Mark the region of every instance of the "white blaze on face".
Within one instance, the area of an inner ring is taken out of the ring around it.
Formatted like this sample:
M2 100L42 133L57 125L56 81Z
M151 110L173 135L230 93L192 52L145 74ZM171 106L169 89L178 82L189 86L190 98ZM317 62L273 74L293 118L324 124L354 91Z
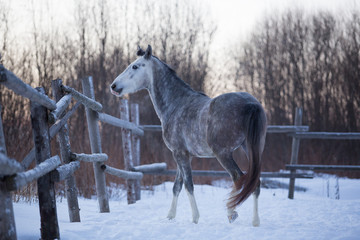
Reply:
M126 94L133 93L137 91L148 87L152 80L152 69L151 64L152 66L151 59L147 60L142 57L140 57L126 68L124 72L119 75L110 86L111 93L118 97L122 96Z

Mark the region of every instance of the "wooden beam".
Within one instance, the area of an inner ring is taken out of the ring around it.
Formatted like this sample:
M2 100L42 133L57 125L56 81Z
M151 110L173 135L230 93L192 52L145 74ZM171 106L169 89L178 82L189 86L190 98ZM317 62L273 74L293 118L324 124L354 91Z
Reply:
M140 164L140 137L132 132L131 137L131 142L133 159L133 163L134 167L139 166ZM131 122L135 124L137 126L139 126L140 122L139 111L139 105L137 104L131 104L130 107L130 118ZM136 179L135 184L135 193L136 201L141 199L141 181Z
M56 104L57 108L49 113L49 122L53 124L56 122L56 121L62 114L70 104L72 99L72 95L70 94L65 95L61 94L62 97L59 100L58 99ZM61 92L57 93L60 94L60 93ZM52 80L55 81L57 80Z
M133 167L133 156L132 151L131 132L128 130L123 128L121 129L122 135L122 142L125 170L130 172ZM132 204L136 202L135 185L135 181L131 179L127 179L126 181L127 189L127 200L128 204ZM124 99L120 99L120 118L127 122L130 120L129 111L128 100Z
M47 174L53 170L61 164L60 158L58 156L54 156L42 162L38 165L32 169L24 172L20 172L15 175L8 178L6 180L7 190L12 191L17 190L35 180Z
M162 130L162 129L161 125L140 125L140 128L144 130L144 131L148 131L161 132Z
M60 239L60 236L58 223L56 205L55 190L54 183L51 178L51 174L46 174L37 180L39 203L40 214L41 220L41 239ZM47 159L51 158L50 145L50 140L48 124L48 120L47 109L36 102L31 101L30 105L31 111L31 120L33 132L33 139L35 147L35 154L37 165L39 165ZM44 88L37 88L38 91L44 94Z
M264 178L288 178L292 177L297 178L313 178L313 175L311 174L294 173L294 174L289 173L277 172L261 172L261 177ZM230 177L228 173L229 172L223 171L201 170L200 170L192 170L192 174L193 176L212 177ZM175 176L177 170L173 169L174 170L167 170L147 171L143 172L143 174L154 175L158 175Z
M300 164L296 164L294 165L286 165L286 169L291 170L316 170L335 171L360 171L360 166L358 165L310 165Z
M51 174L53 181L58 182L68 179L70 177L72 177L74 172L80 168L80 162L76 161L74 161L61 166L52 171ZM80 222L80 216L74 218L74 214L70 214L70 222ZM76 196L76 203L78 202L77 199L77 193ZM75 206L73 205L69 205L73 208ZM77 192L76 190L75 188L75 192ZM68 205L70 204L68 201ZM77 203L77 207L78 209L78 205ZM69 191L68 188L67 191Z
M102 167L106 173L122 178L128 180L141 180L143 176L143 173L139 172L134 172L123 170L118 169L105 165L102 166Z
M306 132L309 130L309 126L301 126L301 124L299 125L291 125L285 126L287 125L282 126L278 125L269 125L267 129L267 133L283 133L300 132Z
M79 154L75 153L71 153L71 158L74 162L74 160L86 162L104 162L108 160L108 155L106 154L100 153L102 154L85 154L83 153Z
M10 71L5 68L1 63L0 65L0 83L12 90L17 94L27 98L31 101L36 102L41 105L47 108L47 109L54 110L56 109L56 105L54 101L49 98L48 97L45 93L39 92L33 88L29 85L25 83Z
M291 155L290 164L297 164L298 162L298 154L300 145L300 141L298 138L294 138L293 136L292 143L292 148ZM298 126L302 125L302 117L303 113L302 108L298 107L297 107L295 111L294 125L295 127ZM289 188L288 197L289 199L293 199L294 198L295 184L295 179L293 176L289 181ZM294 170L290 172L293 174L295 174Z
M283 133L302 132L306 132L309 130L309 126L302 126L286 125L282 126L274 125L269 125L267 129L267 133ZM139 125L141 126L139 127L145 131L162 131L162 129L161 125Z
M1 114L2 112L2 107L0 104L0 153L1 153L5 155L7 155L6 145L4 133L3 129L2 120Z
M150 172L161 172L166 170L167 166L167 164L163 162L164 163L157 163L142 165L138 166L134 166L132 170L133 171L145 173Z
M8 158L5 154L1 153L0 154L0 178L4 176L9 176L17 173L18 172L24 171L24 170L20 163L13 159Z
M100 132L98 122L97 112L96 108L94 108L93 104L86 104L86 114L90 143L92 153L102 153L101 144ZM109 203L108 197L106 189L106 183L105 174L102 168L103 162L94 162L93 165L96 186L96 190L99 204L99 208L101 213L110 212ZM95 103L95 96L94 91L93 82L91 77L87 77L82 79L82 84L83 92L87 97ZM75 97L74 92L73 95Z
M63 121L63 125L58 132L57 136L57 140L59 144L61 159L66 165L59 168L53 173L54 181L60 181L65 180L65 189L66 197L68 205L68 210L70 222L80 222L80 212L77 195L77 190L76 185L75 178L72 174L76 169L80 167L80 164L72 163L70 156L71 152L69 136L67 123L68 118L65 119L61 119L60 122ZM52 81L51 85L52 87L53 96L57 102L58 109L53 113L54 120L56 120L60 117L63 117L65 109L67 108L71 101L71 94L65 95L61 88L62 84L62 79L57 79ZM76 165L72 168L71 167L72 165ZM70 113L70 117L72 113ZM51 136L51 129L50 134Z
M67 92L72 94L72 95L76 100L80 102L86 107L98 112L101 112L103 107L102 106L100 103L94 100L96 98L92 98L79 92L72 88L64 85L62 85L62 89ZM90 77L86 77L89 78L92 82L92 78Z
M336 132L308 132L304 133L292 133L288 135L299 139L325 139L344 140L359 140L360 138L360 133L337 132Z
M12 198L12 194L6 187L6 182L0 178L0 233L1 239L15 240L17 239L16 232L16 227L15 223L13 207ZM0 164L0 171L5 174L14 173L13 170L4 170L11 167L15 170L19 170L19 166L13 166L15 159L8 162L8 158L6 155L6 151L5 140L3 130L1 115L1 104L0 106L0 152L4 159L5 157L5 162L7 162L11 165L4 165ZM1 162L4 160L0 160Z
M114 126L127 129L132 131L132 133L142 136L144 135L144 131L136 125L133 123L120 119L104 113L99 113L98 116L100 121Z

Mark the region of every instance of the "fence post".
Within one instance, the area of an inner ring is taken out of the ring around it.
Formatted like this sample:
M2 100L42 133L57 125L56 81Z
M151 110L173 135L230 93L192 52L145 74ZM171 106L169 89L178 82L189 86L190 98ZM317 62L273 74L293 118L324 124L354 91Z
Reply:
M5 182L0 179L0 234L1 238L12 240L18 239L17 238L16 233L16 229L12 200L12 193L8 191L7 191ZM2 124L1 111L1 104L0 106L0 152L6 155L6 148L5 141Z
M122 133L122 140L123 150L124 160L125 170L130 171L133 167L133 161L131 135L130 130L128 130L123 128L121 129ZM132 204L136 202L135 189L135 181L130 179L126 179L127 187L127 198L128 204ZM128 100L124 99L123 98L120 102L120 118L126 121L129 121L129 113Z
M69 176L69 177L65 179L66 197L67 199L70 222L80 222L79 206L77 196L77 191L74 174ZM57 140L59 144L61 158L64 164L70 163L70 155L71 151L67 124L65 124L62 128L57 135ZM52 88L53 96L56 102L57 102L65 95L61 89L62 81L61 79L57 79L52 81ZM64 113L59 117L62 117L66 114Z
M40 214L41 218L41 239L60 239L56 207L56 200L55 195L54 182L52 181L50 173L49 173L37 179L39 203ZM33 138L35 146L35 151L36 163L39 164L47 159L51 157L50 146L50 141L48 124L48 120L47 109L41 105L35 102L31 101L30 107L31 109L31 119L33 134ZM44 88L36 88L39 92L45 94Z
M131 137L132 143L133 166L139 166L140 164L140 140L139 136L135 134L131 134L132 138ZM137 104L131 104L130 108L131 116L131 121L135 124L139 126L139 105ZM141 180L135 180L135 190L136 200L140 200L141 198Z
M292 150L291 155L290 164L297 164L298 162L298 155L300 143L300 139L293 137L292 144ZM294 123L295 126L299 126L302 125L302 118L303 112L301 107L297 107L296 109ZM295 198L294 197L295 183L295 177L290 177L289 188L288 198L291 199ZM296 170L291 170L291 174L295 174L296 172Z
M93 165L95 178L97 195L99 204L100 212L110 212L109 205L108 196L106 190L106 186L105 173L101 166L105 163L101 162L94 162ZM92 153L102 153L101 146L101 141L99 129L98 122L97 112L87 107L86 108L86 112L88 128L89 135L91 148ZM94 91L92 77L86 77L82 79L82 83L83 93L88 97L95 100L95 96Z

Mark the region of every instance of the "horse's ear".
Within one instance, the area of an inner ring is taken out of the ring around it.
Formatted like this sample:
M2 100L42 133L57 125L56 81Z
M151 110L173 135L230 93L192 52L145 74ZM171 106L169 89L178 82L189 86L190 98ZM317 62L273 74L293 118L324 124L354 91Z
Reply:
M137 55L138 56L143 56L145 53L145 51L140 48L142 47L138 46Z
M148 58L149 60L152 55L152 49L150 45L148 45L148 47L145 52L144 57L144 58L148 60Z

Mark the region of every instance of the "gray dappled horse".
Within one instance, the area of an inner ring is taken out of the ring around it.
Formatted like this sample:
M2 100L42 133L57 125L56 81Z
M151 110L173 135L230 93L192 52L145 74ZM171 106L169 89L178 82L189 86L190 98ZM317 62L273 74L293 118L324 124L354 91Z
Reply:
M267 126L265 113L260 103L251 95L245 92L227 93L212 99L202 93L195 91L177 76L173 69L153 55L150 45L144 52L140 47L137 53L140 57L128 66L125 71L118 76L111 85L111 92L118 97L147 88L157 114L161 122L163 138L167 146L172 152L177 165L177 172L173 188L173 200L167 217L171 219L175 218L178 196L184 183L191 205L193 222L198 223L199 214L194 195L194 190L191 169L191 157L216 157L219 162L230 175L234 183L233 190L227 204L229 221L233 222L238 215L234 208L247 199L251 193L254 193L254 206L253 225L257 227L260 223L258 212L258 197L260 193L260 179L261 155L263 151ZM245 176L233 159L232 152L241 146L246 153L249 161L249 168Z

